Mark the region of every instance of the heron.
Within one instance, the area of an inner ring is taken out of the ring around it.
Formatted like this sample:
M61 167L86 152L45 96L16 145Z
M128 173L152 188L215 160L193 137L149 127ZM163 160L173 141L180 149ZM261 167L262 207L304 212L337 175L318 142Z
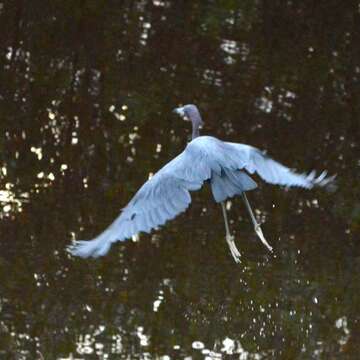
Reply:
M107 253L114 242L126 240L141 232L149 233L186 210L191 202L190 192L199 190L205 182L210 184L213 197L216 203L220 203L225 226L225 238L232 256L236 263L240 262L241 255L230 232L229 222L227 217L226 200L237 195L242 197L257 235L266 248L272 253L273 249L265 238L260 225L257 221L247 197L246 192L257 188L257 184L250 175L255 173L267 183L290 187L294 186L310 189L316 186L325 186L333 180L335 176L327 176L327 172L323 171L318 177L313 170L309 174L296 172L274 160L265 153L255 147L245 144L223 141L211 136L200 136L200 130L204 123L196 105L189 104L174 109L175 113L185 120L192 122L192 138L183 151L164 166L143 184L113 223L94 239L86 241L82 240L75 241L67 248L71 254L82 258L103 256Z

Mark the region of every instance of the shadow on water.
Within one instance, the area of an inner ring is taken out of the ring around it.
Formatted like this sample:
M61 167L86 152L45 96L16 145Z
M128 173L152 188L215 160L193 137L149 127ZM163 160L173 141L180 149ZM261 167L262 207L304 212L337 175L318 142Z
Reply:
M355 93L360 74L359 4L351 1L305 2L226 1L216 2L125 1L122 5L115 2L52 2L48 4L35 0L30 5L20 1L0 3L0 78L0 357L6 359L56 359L73 357L79 359L299 359L358 358L360 337L360 281L359 100ZM183 149L189 136L188 124L174 117L171 110L180 103L196 102L205 118L205 132L232 141L248 143L265 150L284 163L300 170L325 169L338 175L338 188L335 192L282 189L263 184L248 195L277 256L272 257L255 236L241 199L232 199L229 215L243 261L238 267L233 262L225 242L221 208L213 202L208 187L195 194L189 210L152 235L114 245L109 255L98 260L73 259L64 251L72 237L91 238L107 226L146 178Z

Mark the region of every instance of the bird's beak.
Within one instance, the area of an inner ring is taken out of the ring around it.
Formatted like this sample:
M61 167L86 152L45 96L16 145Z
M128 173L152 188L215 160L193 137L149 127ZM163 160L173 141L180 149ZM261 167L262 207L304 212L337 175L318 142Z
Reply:
M177 108L176 108L172 111L175 113L183 118L184 118L185 121L186 117L185 111L183 107L179 107Z
M176 114L182 117L184 121L188 121L189 119L186 115L184 108L185 107L181 107L177 108L173 110L175 114Z

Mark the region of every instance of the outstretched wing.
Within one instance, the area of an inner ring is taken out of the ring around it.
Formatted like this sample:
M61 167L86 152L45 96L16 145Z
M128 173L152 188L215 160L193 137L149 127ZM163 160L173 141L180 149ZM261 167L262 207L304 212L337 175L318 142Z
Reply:
M106 254L113 242L124 240L140 232L148 232L175 217L189 206L191 199L189 191L198 190L206 180L211 178L213 174L221 175L223 171L228 172L244 169L250 173L256 172L266 181L273 184L311 188L316 185L323 186L332 181L334 177L326 177L326 172L321 173L319 177L315 177L315 171L308 174L298 174L265 155L257 149L247 145L224 142L208 136L201 136L189 143L184 151L160 170L142 186L115 221L102 233L94 239L89 241L77 241L68 249L71 254L82 257L98 257Z
M325 170L316 178L316 172L312 171L308 174L304 173L300 174L274 160L258 149L247 145L234 143L225 143L230 146L229 151L234 161L237 161L237 165L240 169L244 169L252 174L256 172L262 179L269 183L286 186L293 186L306 188L310 189L315 186L325 186L334 180L335 176L327 177L327 173Z
M163 224L167 221L174 218L189 206L191 199L189 191L196 190L200 188L205 180L209 179L211 175L211 168L203 159L206 155L201 146L197 146L196 143L190 143L184 151L161 169L141 187L122 212L106 230L94 239L89 241L75 241L68 249L71 254L82 257L96 257L105 255L113 242L125 240L140 232L149 232L153 229Z

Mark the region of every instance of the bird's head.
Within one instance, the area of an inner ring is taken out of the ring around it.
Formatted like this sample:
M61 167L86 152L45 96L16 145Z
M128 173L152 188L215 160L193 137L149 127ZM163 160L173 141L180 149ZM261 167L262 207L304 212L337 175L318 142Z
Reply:
M191 121L196 128L201 128L204 124L204 123L201 117L198 109L196 105L191 104L187 104L182 107L175 108L173 111L180 116L186 121Z

